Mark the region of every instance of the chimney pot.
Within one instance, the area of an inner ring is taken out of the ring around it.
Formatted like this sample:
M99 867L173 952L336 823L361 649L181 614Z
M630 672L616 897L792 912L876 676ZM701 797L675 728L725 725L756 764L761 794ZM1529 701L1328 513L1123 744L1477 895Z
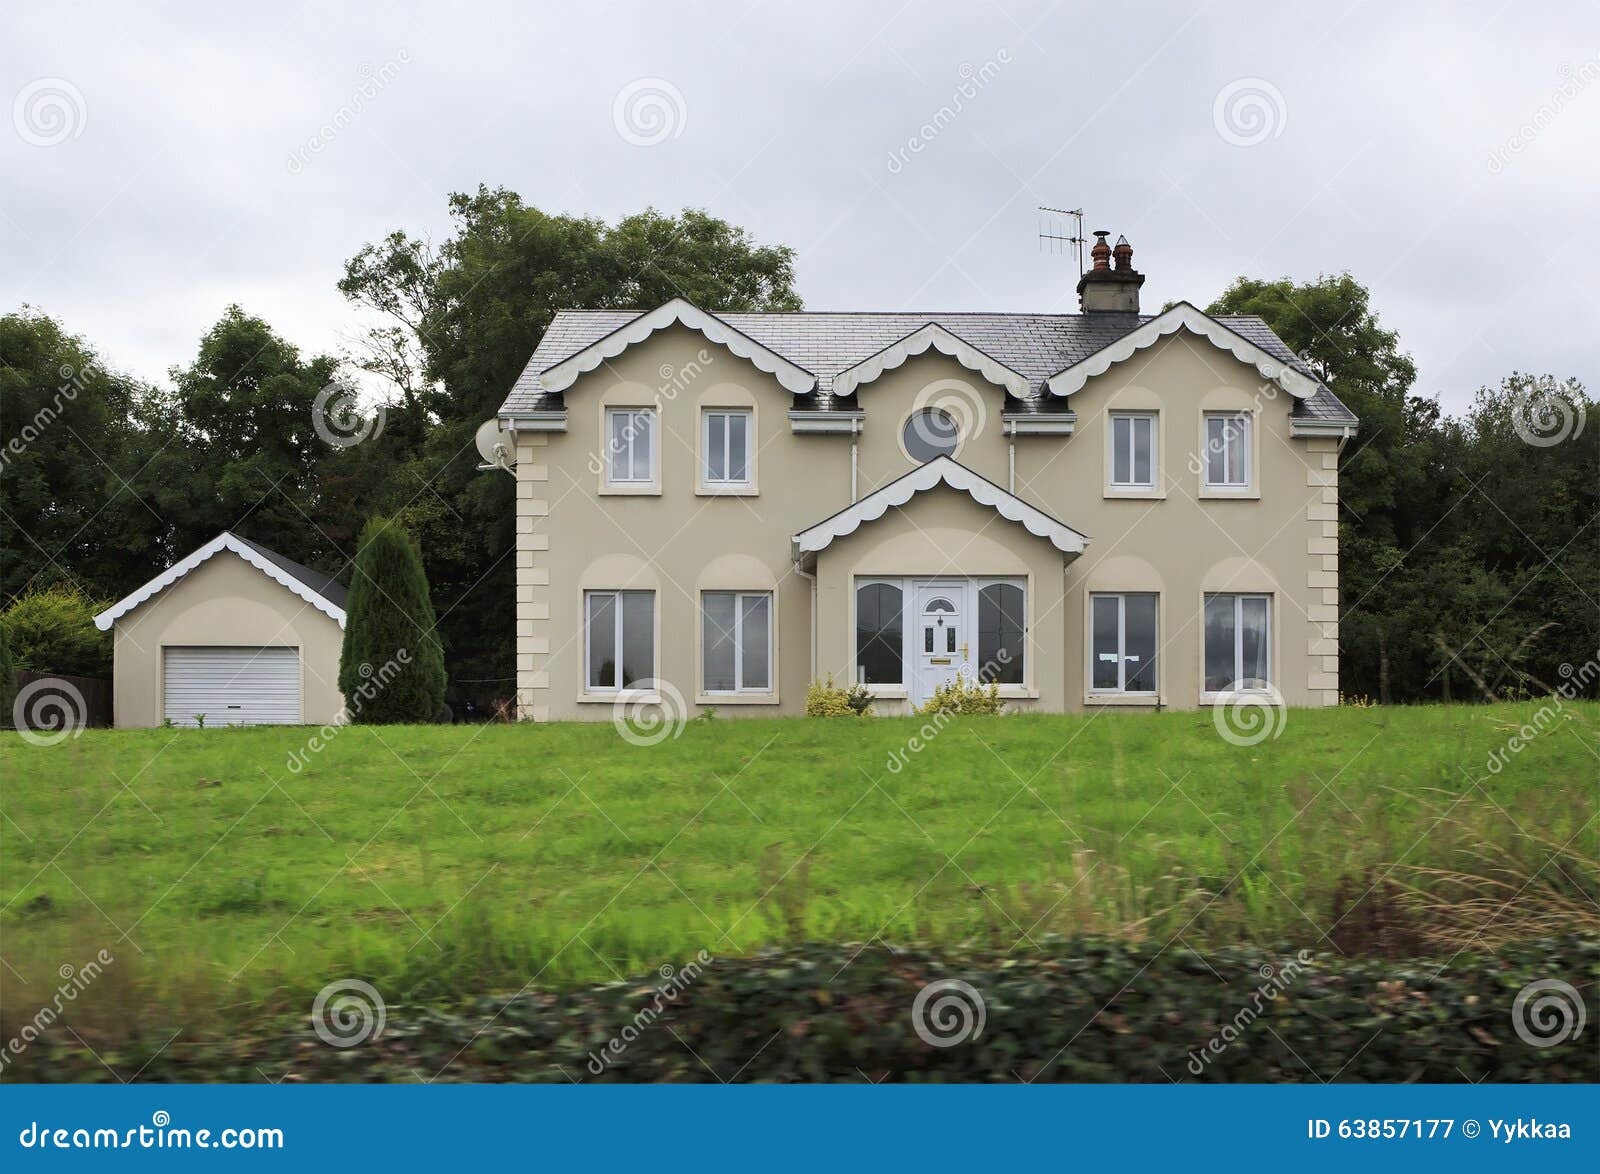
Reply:
M1097 270L1106 270L1110 268L1110 260L1112 251L1106 240L1109 235L1109 230L1096 230L1093 235L1098 239L1090 251L1094 263L1093 268Z
M1133 250L1125 235L1119 237L1117 242L1112 251L1115 259L1115 269L1120 272L1129 272L1133 269L1131 263Z
M1109 230L1098 230L1093 234L1097 239L1091 250L1094 266L1081 276L1077 288L1083 313L1109 313L1137 315L1140 311L1139 290L1146 278L1132 267L1132 248L1125 236L1119 236L1114 249L1107 241Z

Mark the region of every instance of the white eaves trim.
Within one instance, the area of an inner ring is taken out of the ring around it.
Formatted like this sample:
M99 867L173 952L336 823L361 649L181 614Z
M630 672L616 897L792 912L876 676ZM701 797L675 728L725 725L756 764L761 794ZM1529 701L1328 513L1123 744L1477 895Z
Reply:
M1345 439L1355 436L1358 432L1358 425L1347 422L1316 420L1298 420L1291 417L1290 424L1290 437L1329 437Z
M96 626L101 631L109 630L117 620L175 583L221 551L230 551L337 622L341 629L345 627L346 611L328 600L312 588L228 532L224 532L93 618Z
M860 433L866 414L860 411L830 410L791 410L788 414L792 433Z
M782 386L795 394L806 394L816 386L815 376L717 318L681 298L676 298L653 310L642 314L616 330L540 373L539 383L547 392L558 393L570 387L578 377L663 329L675 324L682 324L776 377Z
M991 383L1004 388L1017 398L1024 398L1029 394L1030 382L1026 376L1004 365L939 324L931 322L836 375L833 382L834 395L847 396L853 394L858 387L874 381L886 371L898 368L910 358L931 348L957 360L964 367L981 375Z
M1077 417L1076 412L1064 412L1038 415L1002 414L1001 418L1004 435L1070 435L1074 434Z
M1190 331L1256 368L1257 372L1297 399L1309 398L1317 389L1316 382L1187 302L1180 302L1169 310L1048 379L1045 384L1053 394L1069 395L1083 387L1087 380L1181 329Z
M816 553L835 541L856 531L861 525L879 519L891 508L903 506L916 495L942 484L967 493L976 501L997 511L1000 515L1023 526L1030 533L1049 541L1062 553L1074 555L1082 553L1088 541L1087 537L1030 505L947 456L940 456L873 492L835 515L793 536L798 555Z

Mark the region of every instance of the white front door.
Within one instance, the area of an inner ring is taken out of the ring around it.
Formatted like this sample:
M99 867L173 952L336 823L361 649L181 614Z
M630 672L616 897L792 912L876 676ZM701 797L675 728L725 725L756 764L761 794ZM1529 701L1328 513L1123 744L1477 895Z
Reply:
M914 596L913 663L914 669L911 697L914 704L920 705L932 696L936 688L960 675L970 680L974 679L972 627L973 613L971 583L964 580L925 580L917 582Z

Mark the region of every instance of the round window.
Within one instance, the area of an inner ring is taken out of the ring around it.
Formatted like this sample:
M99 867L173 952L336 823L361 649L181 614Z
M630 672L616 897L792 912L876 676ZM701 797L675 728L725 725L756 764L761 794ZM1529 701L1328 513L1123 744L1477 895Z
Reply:
M926 408L912 414L907 420L903 432L903 443L908 456L920 463L926 463L940 456L952 456L958 447L959 437L956 421L950 413L940 408Z

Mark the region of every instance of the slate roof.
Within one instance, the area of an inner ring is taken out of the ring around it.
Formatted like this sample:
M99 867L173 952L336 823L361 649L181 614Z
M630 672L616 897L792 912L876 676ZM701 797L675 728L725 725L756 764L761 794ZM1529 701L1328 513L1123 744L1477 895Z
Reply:
M261 545L235 533L233 537L276 565L337 607L343 609L347 600L347 589L331 577L313 570Z
M796 410L851 410L857 407L854 397L834 397L833 377L933 321L1031 380L1029 398L1007 397L1004 411L1035 414L1071 412L1070 400L1043 392L1042 382L1152 319L1155 315L934 312L904 313L802 311L766 313L724 312L714 316L819 378L817 392L793 398ZM558 312L500 410L502 416L563 408L562 396L545 391L538 375L640 316L638 311L569 310ZM1316 375L1258 316L1216 315L1216 320L1315 381ZM1355 415L1318 381L1316 393L1294 405L1295 418L1355 425Z

